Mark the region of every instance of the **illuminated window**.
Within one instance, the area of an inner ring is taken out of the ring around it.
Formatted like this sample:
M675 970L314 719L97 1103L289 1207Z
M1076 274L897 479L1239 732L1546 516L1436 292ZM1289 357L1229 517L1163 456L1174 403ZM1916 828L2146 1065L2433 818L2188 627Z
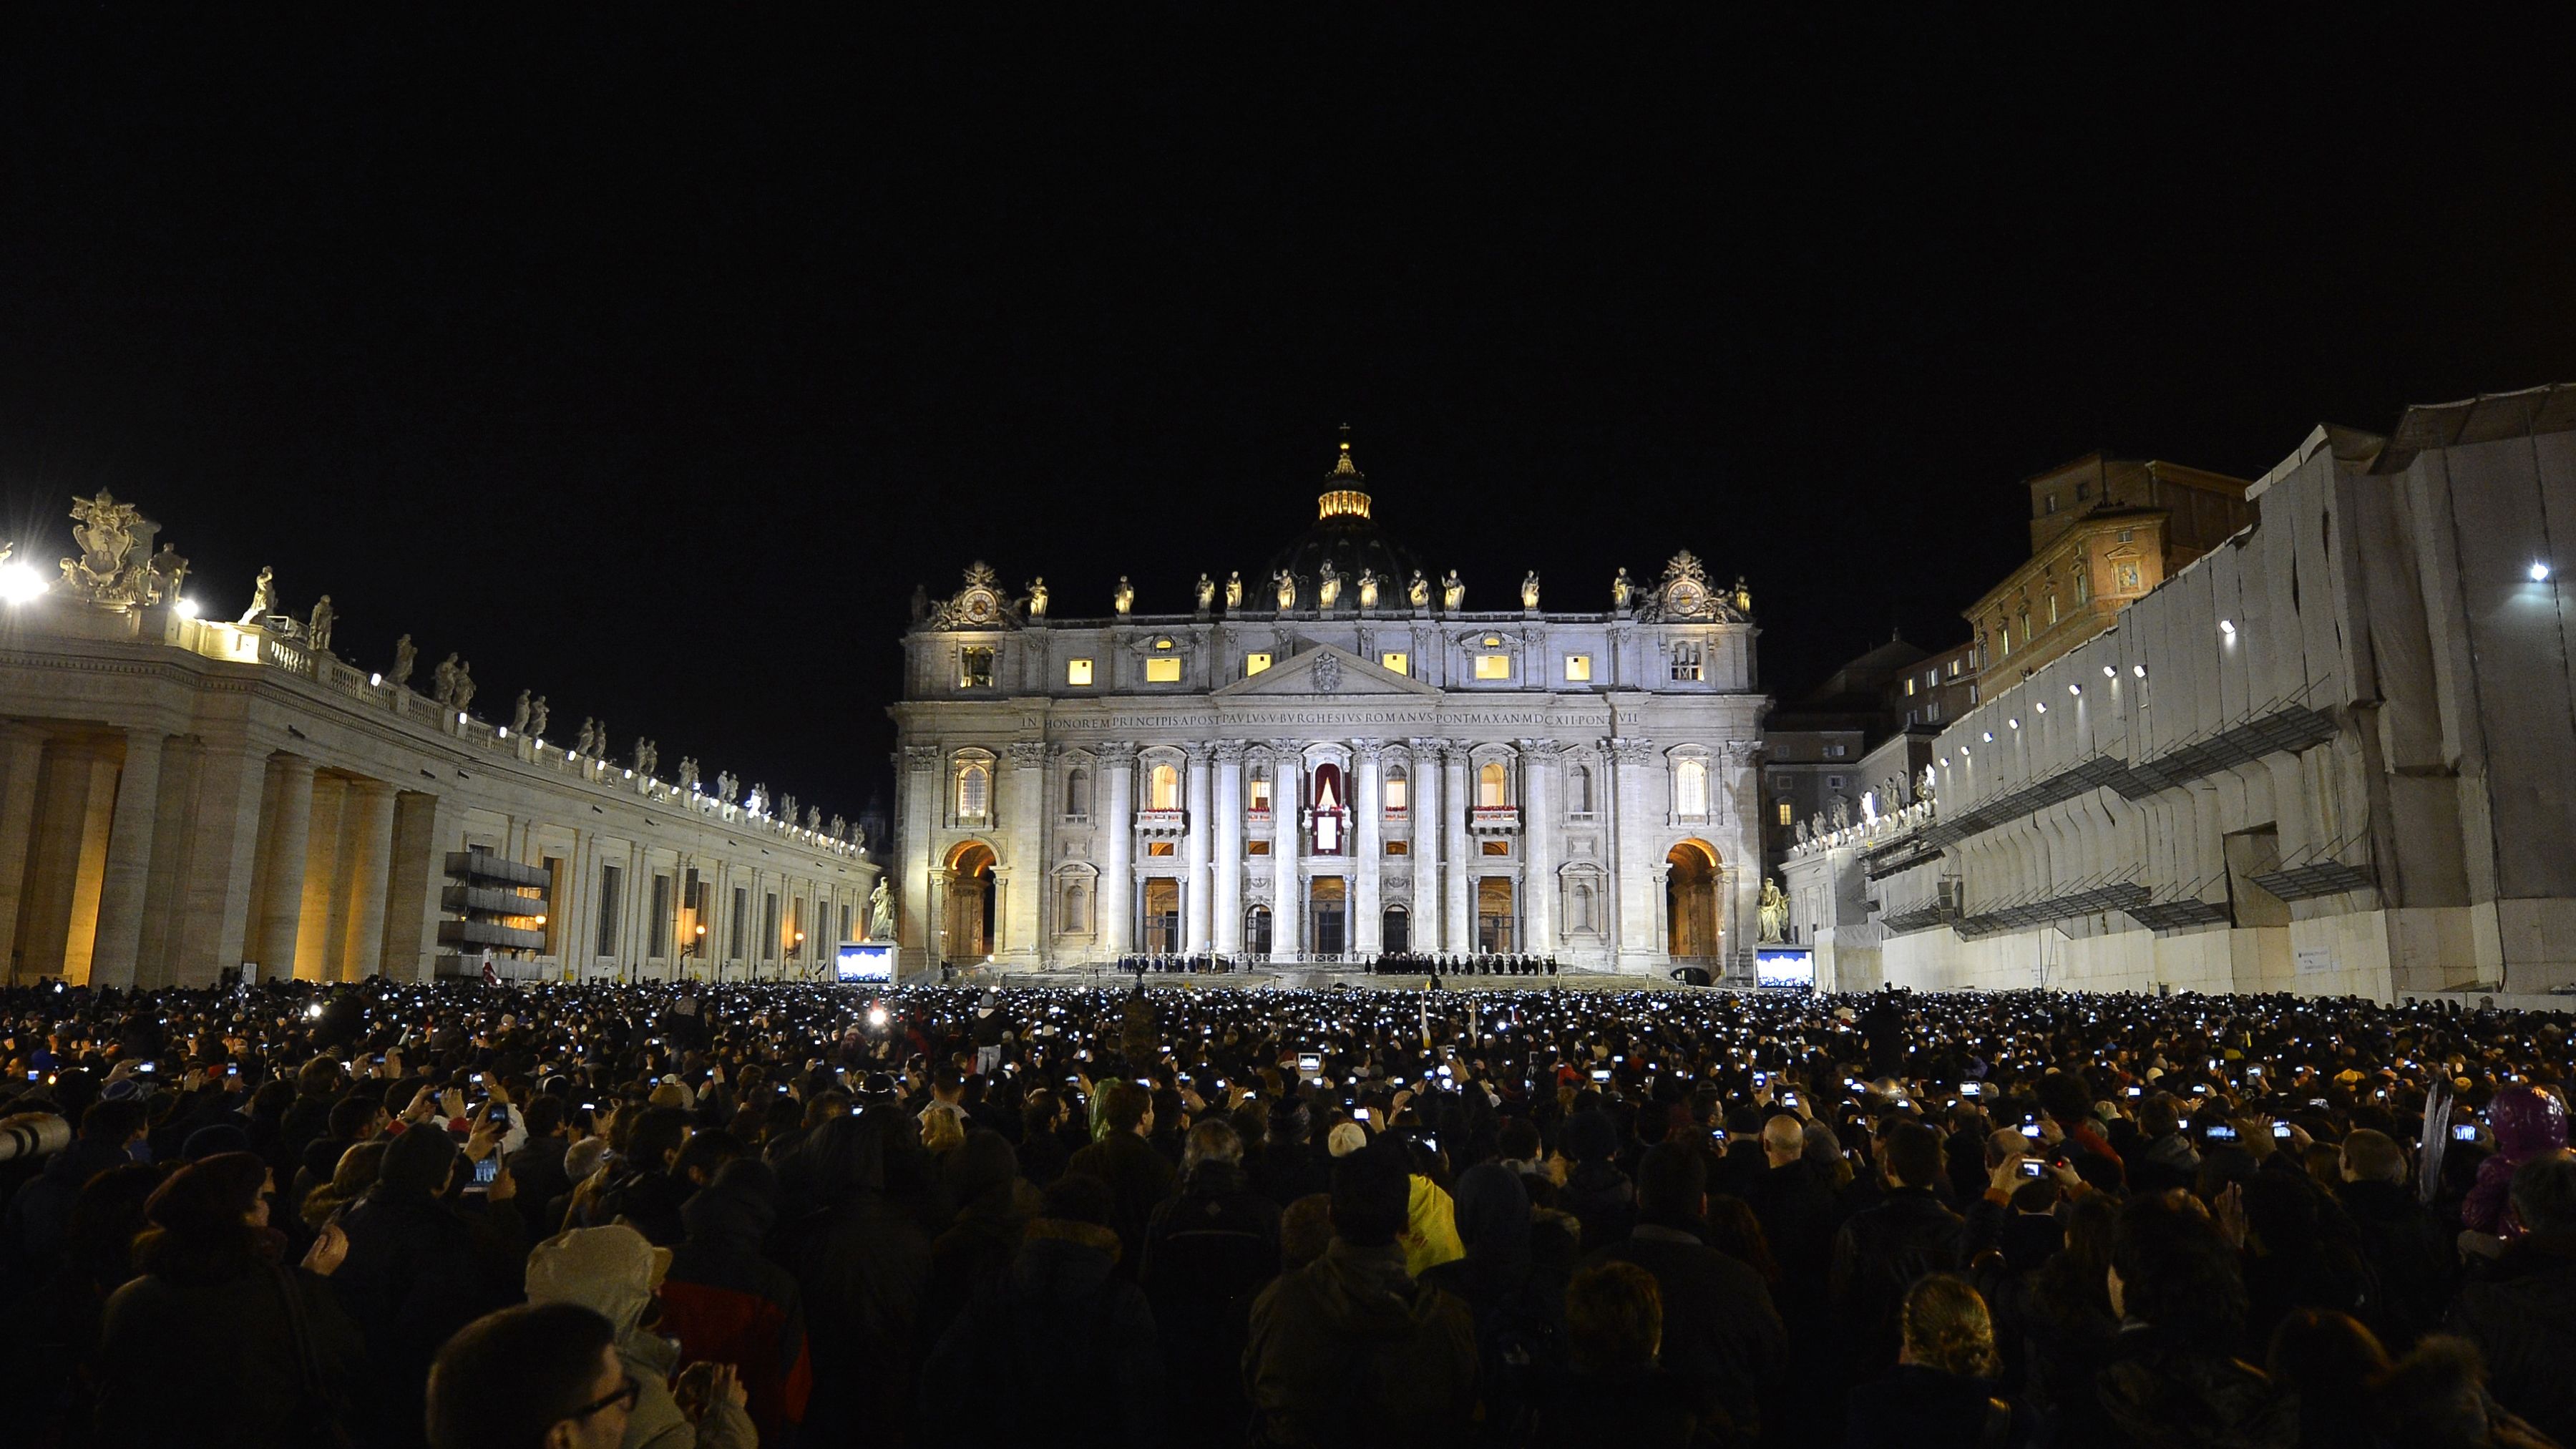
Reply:
M1244 662L1244 673L1247 678L1264 672L1273 666L1273 654L1266 652L1247 653Z
M1960 675L1962 668L1961 661L1954 659L1948 663L1948 672L1951 678L1956 678Z
M1177 810L1181 808L1179 774L1175 767L1167 763L1153 765L1149 775L1149 810Z
M2087 602L2090 596L2089 569L2079 569L2074 576L2075 601L2079 604Z
M1392 857L1401 857L1409 854L1409 843L1404 840L1389 840L1384 842L1384 855Z
M1917 681L1909 676L1906 681L1905 694L1909 697L1915 696L1917 689Z
M1175 683L1181 680L1181 661L1178 657L1157 655L1146 660L1146 680L1150 683Z
M1245 849L1248 856L1266 856L1271 854L1271 842L1264 840L1253 840L1245 842Z
M2027 643L2033 638L2033 629L2031 615L2029 610L2025 609L2020 612L2019 617L2023 641Z
M1569 682L1589 682L1592 676L1590 655L1584 654L1567 654L1564 661L1565 679Z
M2053 592L2048 596L2047 605L2047 621L2050 626L2057 624L2059 616L2059 596Z
M1695 758L1684 758L1674 764L1674 788L1675 814L1687 818L1705 817L1708 809L1708 775L1706 762Z
M1481 842L1481 855L1491 857L1504 857L1510 854L1509 841L1496 839Z
M1477 655L1474 665L1474 678L1481 680L1504 680L1510 678L1510 660L1508 654L1491 653Z
M967 762L960 765L956 777L956 801L957 815L961 821L982 822L989 811L991 778L989 767L982 762Z
M1409 673L1409 655L1401 650L1382 653L1380 661L1382 667L1390 672L1401 675Z
M959 688L991 688L993 683L994 650L988 647L961 649Z
M1267 814L1271 808L1271 784L1266 767L1256 766L1250 781L1250 792L1249 809L1255 814Z
M1067 684L1077 686L1090 686L1093 682L1093 660L1086 658L1075 658L1067 661Z
M1678 682L1697 681L1703 678L1703 646L1696 642L1678 642L1673 646L1670 668L1670 679Z
M1174 842L1167 840L1148 841L1146 854L1150 857L1171 857L1174 853Z
M1776 819L1778 824L1782 826L1788 826L1793 824L1794 807L1789 800L1780 800L1776 806Z
M1173 650L1174 642L1170 637L1160 637L1155 640L1154 648L1161 651Z
M1391 768L1384 785L1384 810L1390 814L1401 814L1407 812L1409 801L1409 781L1402 767L1397 766Z
M1489 762L1478 768L1477 803L1480 808L1500 808L1507 805L1505 767L1499 762Z

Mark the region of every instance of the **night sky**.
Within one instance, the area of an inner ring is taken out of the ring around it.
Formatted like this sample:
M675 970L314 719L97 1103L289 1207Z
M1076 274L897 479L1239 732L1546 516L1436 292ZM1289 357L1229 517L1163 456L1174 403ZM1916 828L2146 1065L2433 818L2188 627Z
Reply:
M614 729L852 815L885 799L899 635L914 584L947 594L970 559L1050 581L1059 614L1104 614L1116 575L1134 575L1141 612L1185 609L1198 572L1255 571L1306 523L1344 422L1388 528L1494 608L1536 567L1550 608L1604 607L1614 567L1649 575L1682 546L1752 583L1767 684L1789 696L1895 628L1930 648L1966 637L1956 613L2026 554L2023 476L2095 447L2258 475L2323 419L2385 430L2403 405L2576 378L2576 178L2564 8L2466 24L2446 7L2364 18L2279 8L2056 31L2037 7L1967 30L1949 7L1834 23L1778 13L1305 6L936 7L957 29L822 29L630 7L377 6L342 30L102 5L21 5L0 18L0 524L43 569L68 549L68 497L104 488L141 502L198 570L191 591L210 613L237 614L263 562L296 613L333 594L343 657L380 667L397 632L473 660L487 717L529 684L551 695L558 738L595 713Z

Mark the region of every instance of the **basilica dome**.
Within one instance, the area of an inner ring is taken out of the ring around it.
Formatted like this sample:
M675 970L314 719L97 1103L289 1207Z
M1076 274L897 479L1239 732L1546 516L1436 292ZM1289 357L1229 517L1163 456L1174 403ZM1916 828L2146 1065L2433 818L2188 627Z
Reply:
M1371 572L1389 592L1390 603L1421 565L1410 549L1388 538L1372 518L1372 500L1366 489L1366 475L1354 464L1346 436L1319 500L1319 515L1312 527L1273 556L1263 572L1265 580L1287 569L1306 591L1321 576L1321 565L1329 560L1347 590L1355 590L1362 571Z

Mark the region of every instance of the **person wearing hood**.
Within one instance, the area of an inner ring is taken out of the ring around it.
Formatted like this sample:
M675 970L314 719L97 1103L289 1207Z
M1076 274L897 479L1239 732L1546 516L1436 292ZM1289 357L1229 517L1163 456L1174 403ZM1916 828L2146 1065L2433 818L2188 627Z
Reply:
M1006 1274L982 1292L941 1338L920 1375L921 1421L951 1436L970 1423L979 1443L1064 1445L1066 1449L1150 1449L1165 1442L1164 1387L1154 1316L1142 1290L1112 1274L1122 1246L1113 1226L1115 1194L1097 1178L1075 1172L1051 1185Z
M1018 1174L1016 1151L996 1132L980 1129L968 1134L942 1164L945 1188L959 1209L951 1226L933 1241L931 1275L919 1324L919 1339L934 1344L975 1296L1001 1277L1019 1250L1026 1225L1039 1211L1043 1194Z
M646 1327L646 1313L655 1303L655 1289L670 1261L670 1250L658 1249L631 1227L615 1223L606 1227L570 1230L540 1245L529 1257L526 1270L526 1297L531 1305L567 1304L595 1311L612 1326L615 1350L637 1388L620 1449L755 1449L760 1437L745 1407L745 1391L730 1368L717 1369L693 1424L669 1386L682 1354L680 1346Z
M884 1389L911 1381L918 1351L917 1318L931 1268L930 1242L912 1216L887 1195L886 1136L902 1114L873 1112L828 1118L815 1128L797 1153L819 1207L779 1229L779 1256L796 1280L807 1321L815 1385L806 1416L806 1436L815 1444L839 1445L908 1421L909 1396Z
M446 1131L429 1124L395 1135L385 1151L375 1184L340 1216L349 1244L347 1261L331 1281L340 1303L363 1334L368 1350L353 1409L364 1438L371 1443L414 1446L424 1441L424 1384L438 1348L468 1322L517 1300L524 1251L512 1179L502 1170L484 1192L467 1195L485 1202L473 1215L450 1200L466 1155ZM474 1139L482 1152L498 1151L489 1133Z
M1253 1445L1306 1449L1349 1442L1442 1442L1475 1410L1477 1353L1473 1314L1460 1298L1410 1277L1398 1238L1408 1222L1408 1166L1399 1148L1382 1139L1336 1162L1331 1197L1332 1241L1320 1259L1275 1281L1254 1303L1243 1370L1254 1410Z
M2481 1278L2463 1287L2451 1308L2445 1331L2467 1338L2483 1351L2497 1396L2561 1443L2576 1443L2576 1379L2567 1370L2576 1360L2576 1154L2563 1149L2528 1159L2510 1179L2512 1209L2524 1231Z
M2478 1165L2476 1180L2461 1211L2462 1227L2510 1241L2525 1232L2525 1225L2509 1210L2512 1204L2510 1185L2516 1170L2526 1162L2567 1148L2567 1114L2558 1096L2531 1086L2509 1086L2495 1094L2485 1113L2495 1144L2495 1152Z
M1220 1119L1195 1124L1186 1138L1180 1194L1156 1207L1150 1220L1139 1281L1151 1302L1188 1422L1225 1427L1228 1438L1238 1438L1249 1411L1231 1367L1241 1361L1252 1298L1280 1271L1279 1207L1250 1187L1242 1166L1243 1143L1230 1124Z
M275 1184L268 1164L254 1153L230 1153L186 1165L155 1189L144 1208L149 1225L134 1246L139 1275L107 1300L96 1366L100 1376L94 1425L98 1443L322 1447L336 1433L340 1399L362 1352L357 1331L339 1309L327 1281L341 1265L349 1243L338 1231L326 1230L296 1268L282 1261L285 1239L267 1224Z
M724 1163L713 1182L689 1198L680 1209L686 1231L659 1286L662 1331L678 1340L682 1359L736 1365L752 1419L765 1443L784 1444L804 1419L812 1388L812 1366L797 1287L792 1275L762 1255L762 1245L774 1222L777 1190L774 1172L763 1163L747 1158Z
M1530 1197L1520 1173L1509 1167L1487 1162L1460 1175L1455 1194L1457 1229L1465 1256L1433 1267L1419 1276L1422 1283L1454 1294L1468 1305L1474 1319L1485 1411L1481 1443L1512 1444L1524 1441L1541 1385L1564 1368L1568 1354L1562 1305L1572 1264L1572 1238L1561 1232L1537 1233Z

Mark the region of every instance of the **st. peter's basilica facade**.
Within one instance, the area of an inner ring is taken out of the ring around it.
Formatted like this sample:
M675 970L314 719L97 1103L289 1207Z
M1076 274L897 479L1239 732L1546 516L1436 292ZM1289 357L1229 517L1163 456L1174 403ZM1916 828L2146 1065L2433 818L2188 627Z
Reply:
M990 959L1007 970L1081 966L1143 952L1327 964L1389 952L1540 953L1574 968L1642 973L1749 959L1761 888L1756 756L1767 699L1757 689L1750 599L1683 551L1654 579L1605 581L1596 608L1543 613L1536 573L1522 580L1515 609L1469 611L1456 573L1434 579L1379 527L1347 441L1324 483L1316 522L1255 577L1200 578L1190 613L1142 615L1122 578L1105 617L1061 618L1040 578L1013 595L979 562L947 601L916 595L899 729L895 877L904 970Z

